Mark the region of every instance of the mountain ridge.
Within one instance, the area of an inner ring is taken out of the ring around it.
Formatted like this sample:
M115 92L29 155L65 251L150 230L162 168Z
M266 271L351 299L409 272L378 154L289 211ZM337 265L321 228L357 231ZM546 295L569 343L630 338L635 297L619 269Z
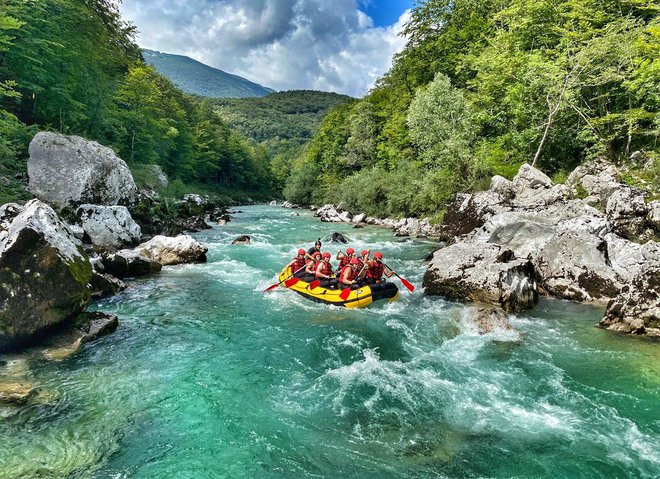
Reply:
M213 98L240 98L263 97L276 91L239 76L210 66L184 55L173 54L147 49L142 49L142 54L145 61L160 73L168 78L186 93Z

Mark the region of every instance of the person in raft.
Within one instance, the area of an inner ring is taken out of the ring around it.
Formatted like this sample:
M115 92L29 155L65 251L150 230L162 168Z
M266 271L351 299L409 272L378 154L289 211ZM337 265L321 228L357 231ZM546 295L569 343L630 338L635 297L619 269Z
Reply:
M350 259L349 265L344 266L341 270L339 277L339 287L342 289L349 287L352 289L356 289L360 286L359 282L358 275L362 266L360 260L354 257Z
M366 280L367 284L377 284L385 282L383 278L383 274L390 278L394 273L384 266L383 261L382 263L383 255L381 252L376 252L373 259L367 263L367 271Z
M314 281L318 265L322 262L322 252L318 251L311 254L312 259L308 260L304 275L303 280L308 283Z
M332 265L330 264L331 254L328 252L324 252L322 256L322 261L318 263L316 268L315 279L320 280L320 286L327 288L329 287L336 286L337 281L334 277L332 269Z
M341 271L345 267L349 265L351 259L355 257L355 250L349 247L344 254L340 249L337 254L336 259L340 261L338 268Z
M362 267L365 263L366 265L369 261L370 250L362 250L361 253L360 257L358 258L361 263Z
M309 249L307 253L311 256L318 252L320 253L321 247L322 247L321 238L318 238L313 247Z
M307 257L304 249L299 249L298 254L287 266L291 268L292 273L294 277L301 278L305 276L305 270L308 263Z

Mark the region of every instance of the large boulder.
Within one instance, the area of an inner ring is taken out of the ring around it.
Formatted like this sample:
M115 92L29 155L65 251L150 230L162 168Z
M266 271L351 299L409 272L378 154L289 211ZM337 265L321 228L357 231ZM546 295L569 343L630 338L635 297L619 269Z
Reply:
M107 253L103 255L100 264L96 268L117 278L123 279L129 277L134 277L152 274L161 271L162 266L159 262L141 255L134 250L124 249L113 253Z
M71 231L58 217L51 207L38 200L32 200L26 204L11 223L0 241L0 349L17 347L48 329L65 322L85 309L91 297L89 282L92 276L92 266L82 247Z
M394 231L396 236L418 236L422 234L422 230L421 223L418 219L414 218L405 218L402 223L396 226Z
M163 265L173 265L178 264L206 262L206 255L208 248L191 237L187 235L180 235L176 237L168 237L159 235L154 237L149 241L140 245L135 249L136 253L147 258L154 260Z
M352 218L351 213L345 210L337 205L327 204L317 209L315 216L320 217L322 222L351 222Z
M650 227L652 227L656 232L660 232L660 201L653 201L648 204L648 210L647 221Z
M112 250L134 245L138 243L141 237L141 231L140 227L133 219L128 209L123 206L105 206L89 205L85 204L78 208L77 214L84 232L94 246L104 249Z
M457 243L435 252L425 275L423 283L427 294L444 296L451 299L499 305L509 312L514 312L532 308L538 300L532 263L525 259L515 259L515 255L510 249L493 244Z
M569 189L573 197L578 197L586 195L596 198L599 204L604 207L612 194L622 186L620 182L620 172L615 166L606 160L602 159L598 159L584 163L577 167L568 177L565 184Z
M598 237L588 234L579 234L567 231L555 234L543 247L534 260L534 264L537 274L541 279L541 285L547 292L556 297L577 301L606 300L616 296L622 285L618 276L608 263L606 242Z
M612 225L614 232L625 238L635 240L645 233L646 226L646 217L648 213L648 206L646 205L644 193L636 189L629 187L621 187L612 193L607 201L606 210L607 219Z
M637 275L630 284L623 287L620 294L609 302L604 318L600 321L600 326L616 331L633 334L644 334L648 336L660 337L660 262L645 266Z
M34 137L29 148L30 157L28 161L29 189L36 197L52 205L57 209L85 204L114 205L131 202L135 196L137 189L128 166L109 148L76 136L69 136L47 132L41 132Z
M446 240L452 240L457 237L465 235L484 225L487 221L495 215L501 213L511 210L509 199L502 196L498 193L494 191L484 191L473 194L458 194L453 202L447 207L439 233L441 239Z
M552 188L553 184L550 178L539 170L526 163L521 166L512 183L513 187L517 194L521 193L528 189L547 189Z

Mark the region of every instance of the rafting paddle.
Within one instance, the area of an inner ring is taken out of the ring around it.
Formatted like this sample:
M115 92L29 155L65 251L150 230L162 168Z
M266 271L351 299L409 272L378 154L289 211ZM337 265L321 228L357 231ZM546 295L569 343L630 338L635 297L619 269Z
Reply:
M316 280L310 283L309 284L309 289L312 290L320 286L321 281L320 280Z
M278 287L283 283L285 283L285 288L289 288L297 283L300 280L297 278L293 278L289 277L288 279L283 280L278 283L271 286L264 291L264 292L268 292L272 291ZM307 266L303 266L303 267L294 272L291 276L295 275L296 274L306 267Z
M387 264L383 263L383 265L387 268L396 276L400 279L402 283L410 292L414 292L415 288L415 286L413 285L404 278L403 278L397 274L394 270L387 265Z

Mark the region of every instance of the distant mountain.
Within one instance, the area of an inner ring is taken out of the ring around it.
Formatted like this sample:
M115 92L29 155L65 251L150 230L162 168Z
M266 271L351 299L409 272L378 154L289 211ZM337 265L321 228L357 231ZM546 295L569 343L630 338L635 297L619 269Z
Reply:
M209 66L185 56L163 53L143 48L142 53L146 62L155 67L157 71L171 80L186 93L213 98L236 98L263 97L275 91L240 77Z

